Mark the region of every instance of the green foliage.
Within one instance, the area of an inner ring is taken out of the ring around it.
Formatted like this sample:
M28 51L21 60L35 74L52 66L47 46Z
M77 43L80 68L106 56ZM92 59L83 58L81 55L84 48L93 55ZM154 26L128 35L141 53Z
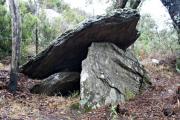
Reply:
M29 1L19 0L20 6L19 6L22 22L22 34L21 51L22 64L28 57L29 56L35 56L35 51L36 37L35 35L36 29L37 27L38 31L39 49L41 50L48 46L52 41L62 33L69 29L73 27L80 22L85 19L85 18L80 11L72 9L66 4L63 1L59 0L38 0L39 4L39 10L37 15L36 3L32 1ZM11 17L9 12L7 9L8 6L6 6L4 0L0 0L0 53L0 59L6 56L11 54ZM46 11L47 9L51 9L57 12L59 12L59 17L56 17L50 20L50 16L47 16Z
M85 113L87 112L89 112L93 109L93 105L89 104L87 99L83 99L81 100L80 100L79 104L82 109L80 110Z
M20 0L20 10L22 22L22 35L21 50L21 63L23 63L27 60L28 56L32 56L33 55L31 51L30 53L27 49L33 42L34 44L34 33L36 25L36 24L38 21L38 19L32 12L29 8L28 3L24 1Z
M40 7L46 9L52 9L60 13L62 13L64 10L69 9L71 8L66 4L62 1L64 0L38 0L40 4Z
M71 105L70 107L71 109L80 111L82 113L90 112L92 110L92 106L88 105L86 100L80 100L80 102L76 102L72 104Z
M64 10L63 15L64 19L65 17L65 21L67 21L67 22L72 24L75 25L79 23L85 19L85 18L86 17L82 16L72 9L66 9L68 10Z
M47 47L51 42L61 34L67 30L73 27L79 23L86 18L77 11L72 9L68 6L62 2L58 5L60 5L62 6L54 5L55 8L54 9L58 11L62 11L58 14L60 14L60 16L53 19L54 20L49 20L46 15L45 10L40 12L39 17L39 32L40 32L39 36L40 42L40 46L43 48ZM45 5L46 7L48 6L46 5Z
M80 91L75 91L71 93L70 98L73 98L71 99L79 97L80 93Z
M131 90L127 89L125 89L125 100L127 101L134 98L135 96L135 95Z
M39 19L40 21L38 25L39 29L39 37L40 41L38 42L40 42L40 46L43 48L47 47L61 32L61 18L57 17L59 18L55 18L53 22L51 21L49 21L49 20L46 16L44 11L40 14Z
M116 110L117 110L117 105L111 105L110 110L110 116L112 120L117 120L118 114Z
M6 1L7 0L0 0L0 5L4 5Z
M180 57L176 59L176 70L179 74L180 73Z
M155 53L165 54L170 52L174 53L179 47L178 42L177 44L178 40L176 39L178 39L176 31L172 28L168 30L160 30L160 32L157 28L157 26L151 17L147 15L143 16L142 16L138 26L139 31L141 31L141 34L137 41L135 42L134 47L135 52L138 57L143 55L146 56L150 54Z
M4 0L1 0L0 3L0 59L7 55L11 53L11 48L10 50L11 42L11 23L10 25L11 20L10 15L7 10L6 7L6 6L3 1Z
M23 42L28 42L29 43L33 41L33 34L32 30L34 29L37 22L38 17L37 19L36 16L35 16L30 13L26 13L25 15L24 13L22 24L22 38Z
M73 103L70 107L71 109L76 110L80 110L80 105L78 101L77 103Z

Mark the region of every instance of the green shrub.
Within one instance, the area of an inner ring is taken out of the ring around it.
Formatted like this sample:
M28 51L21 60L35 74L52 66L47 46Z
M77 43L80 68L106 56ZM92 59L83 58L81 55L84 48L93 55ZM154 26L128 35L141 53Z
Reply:
M175 53L176 50L180 48L179 44L178 43L178 38L176 30L171 26L169 28L171 29L165 30L167 29L159 30L155 22L150 16L146 15L144 16L142 16L139 23L138 28L141 33L141 34L137 41L135 42L134 47L135 54L139 57L143 55L147 56L154 53L166 54L167 53Z

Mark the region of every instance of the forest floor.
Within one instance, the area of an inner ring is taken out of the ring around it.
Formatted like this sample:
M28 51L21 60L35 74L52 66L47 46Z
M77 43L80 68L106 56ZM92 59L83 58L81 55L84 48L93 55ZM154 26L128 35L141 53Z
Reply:
M37 95L29 93L29 88L38 82L37 80L32 80L23 75L20 75L21 77L20 81L18 81L18 88L16 94L12 94L7 91L7 84L9 80L9 66L6 61L0 61L0 119L7 120L82 120L109 120L113 119L124 120L180 120L180 75L175 70L175 56L154 56L156 55L145 58L141 62L145 67L151 77L152 85L149 89L145 91L140 95L137 96L129 101L124 103L120 103L116 106L104 106L95 110L86 110L82 109L78 106L79 100L79 96L76 94L70 95L72 96L66 98L59 96L53 96L53 97L42 95ZM152 57L160 60L159 64L152 63Z

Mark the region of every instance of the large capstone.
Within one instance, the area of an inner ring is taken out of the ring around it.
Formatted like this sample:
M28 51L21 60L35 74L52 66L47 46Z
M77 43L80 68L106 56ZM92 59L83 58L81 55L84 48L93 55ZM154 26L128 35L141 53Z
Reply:
M108 43L92 43L91 47L89 47L89 49L87 57L82 63L82 69L80 83L81 99L82 101L86 101L87 104L94 107L95 106L100 106L105 104L121 102L132 98L146 88L151 84L149 81L148 77L142 65L139 64L138 60L134 57L132 53L128 51L124 51L114 44Z
M56 41L51 44L48 48L43 51L34 58L29 61L24 65L21 68L21 72L30 77L33 78L43 79L55 73L60 72L80 72L81 70L81 64L82 60L86 58L88 50L88 48L91 44L93 42L110 42L115 44L119 47L124 50L130 46L132 44L133 44L139 35L137 29L136 31L136 26L140 16L136 10L127 9L123 9L104 16L98 16L89 20L87 20L74 29L66 32L56 39Z

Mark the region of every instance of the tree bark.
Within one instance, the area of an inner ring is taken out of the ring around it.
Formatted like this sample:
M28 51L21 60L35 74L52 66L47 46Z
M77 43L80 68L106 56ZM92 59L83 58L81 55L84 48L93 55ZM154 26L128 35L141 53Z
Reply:
M133 9L137 9L137 8L141 2L141 0L129 0L129 6L128 7Z
M19 79L19 73L18 75L19 69L20 54L20 50L21 34L21 22L20 13L18 7L18 1L16 0L9 0L9 5L12 18L12 51L11 66L10 77L10 81L8 87L9 91L15 93L16 91L17 86L17 82Z
M124 8L125 7L127 2L129 1L127 0L116 0L115 7L114 5L115 9L121 8Z
M127 8L136 9L137 9L137 8L141 2L141 0L128 0L126 3L125 7ZM134 44L132 44L130 48L132 51L133 53L134 49Z
M38 29L38 21L36 21L35 35L35 39L36 43L35 41L36 51L36 56L38 54L39 50L39 42ZM36 6L36 10L35 14L38 19L39 11L39 5L38 1L34 0Z
M128 8L137 9L137 8L139 5L141 1L142 0L116 0L115 3L114 7L115 9L119 8L123 8L127 7Z
M39 45L38 32L38 23L36 21L36 26L35 33L36 39L35 37L36 41L36 44L35 42L36 45L35 44L36 47L36 56L38 53L39 49Z
M174 24L174 28L176 29L178 34L178 40L180 45L180 1L178 0L161 0L161 1L166 8L167 8L172 20L173 20Z

